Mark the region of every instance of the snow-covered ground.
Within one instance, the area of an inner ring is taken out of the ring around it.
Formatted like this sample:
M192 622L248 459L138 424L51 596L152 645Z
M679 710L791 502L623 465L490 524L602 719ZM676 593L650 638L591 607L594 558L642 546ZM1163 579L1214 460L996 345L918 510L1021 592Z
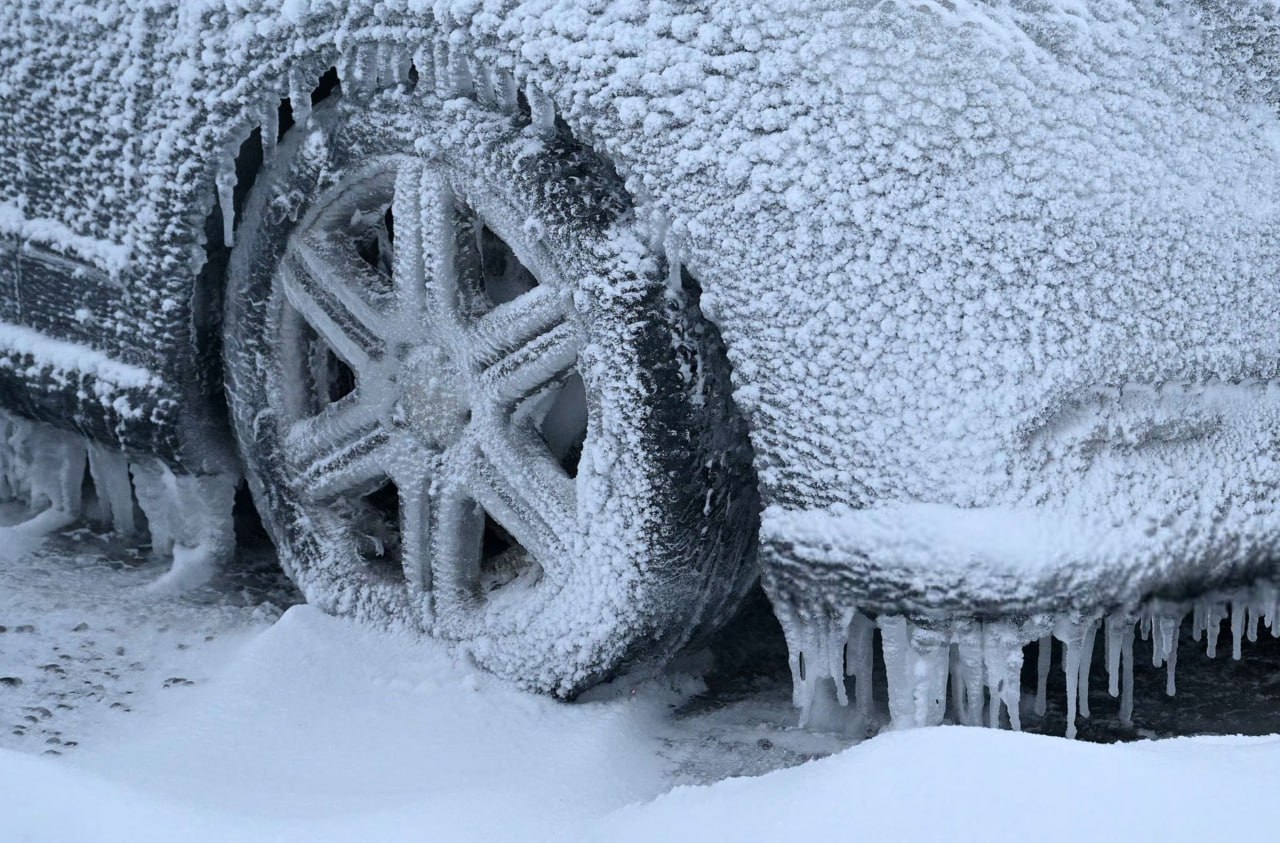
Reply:
M1232 834L1266 834L1273 823L1268 792L1280 773L1280 738L1200 738L1104 745L1037 735L951 727L889 733L849 748L850 738L796 731L785 677L741 680L718 696L690 674L697 665L641 686L606 688L580 704L566 705L513 690L437 644L352 624L300 605L266 559L250 559L209 587L179 598L159 598L143 589L161 570L131 549L83 529L55 536L42 547L12 528L0 528L0 840L563 840L793 840L813 834L885 839L1217 839Z

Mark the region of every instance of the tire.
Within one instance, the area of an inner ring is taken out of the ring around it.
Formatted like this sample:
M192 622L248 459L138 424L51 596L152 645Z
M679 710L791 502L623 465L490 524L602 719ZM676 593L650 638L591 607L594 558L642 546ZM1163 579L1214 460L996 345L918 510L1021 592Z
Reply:
M248 198L228 272L225 329L226 381L235 430L251 491L285 568L309 601L332 613L418 629L464 645L480 665L523 686L567 698L622 671L656 666L727 619L754 578L758 500L744 424L732 406L721 340L698 311L696 292L638 237L632 205L609 162L576 143L562 125L550 135L532 128L527 110L502 111L405 85L361 101L336 95L288 134Z

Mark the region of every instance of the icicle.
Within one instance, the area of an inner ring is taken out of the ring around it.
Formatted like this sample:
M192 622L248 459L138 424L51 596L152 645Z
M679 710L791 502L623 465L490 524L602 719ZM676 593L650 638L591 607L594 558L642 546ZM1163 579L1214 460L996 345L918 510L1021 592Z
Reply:
M1079 679L1078 683L1079 695L1079 715L1086 719L1090 717L1089 698L1091 669L1098 623L1096 618L1087 622L1082 643Z
M1112 654L1114 642L1110 630L1109 619L1110 621L1110 615L1105 615L1101 618L1101 622L1103 633L1104 657L1103 663L1108 675L1108 693L1114 696L1111 691L1112 681Z
M224 244L229 247L234 245L235 210L234 205L234 193L237 182L237 178L234 158L230 154L226 154L221 161L215 179L218 201L222 218Z
M1217 643L1220 632L1221 623L1225 616L1225 611L1221 604L1215 603L1209 605L1206 615L1206 653L1209 658L1216 658L1217 652Z
M16 474L17 457L11 441L15 424L7 415L0 413L0 499L7 501L14 500L20 496Z
M1258 635L1258 629L1259 617L1261 613L1260 608L1257 602L1258 598L1257 593L1251 593L1246 618L1246 634L1247 640L1251 643L1256 643Z
M449 56L449 80L454 96L470 96L474 90L474 83L470 66L466 53L459 45L451 45Z
M513 73L506 69L500 69L496 71L495 94L498 104L506 111L513 113L518 109L518 85Z
M273 94L264 106L260 126L260 135L264 162L269 163L273 160L280 131L279 116L279 99Z
M876 626L875 622L863 614L855 612L851 621L846 646L846 674L855 677L855 698L858 711L863 715L870 715L873 707L874 634Z
M989 695L991 699L988 715L988 723L994 727L999 727L999 714L1002 704L1008 714L1011 729L1020 731L1020 710L1023 634L1017 625L1010 622L991 622L983 624L983 645L984 667Z
M481 104L492 107L498 106L498 97L496 91L496 81L492 70L488 65L476 60L469 62L469 69L476 98Z
M846 674L847 648L849 628L856 611L851 610L826 618L826 623L824 647L827 661L826 674L833 682L837 700L841 707L846 707L849 703L844 679Z
M952 638L956 642L957 662L962 675L964 696L962 711L965 725L974 726L981 726L983 722L985 703L985 686L983 632L982 625L974 621L957 622L953 629ZM998 707L998 700L992 705Z
M434 51L430 44L425 44L418 47L413 54L412 63L418 74L419 85L428 85L434 87L436 76L434 56Z
M393 45L382 41L376 45L376 65L377 87L381 89L394 86L400 82L396 56L397 48Z
M783 629L787 643L793 680L793 704L801 711L800 726L837 730L842 727L846 718L842 712L848 701L844 685L844 656L850 624L856 613L851 611L835 616L826 613L814 618L783 600L775 601L775 612Z
M3 459L4 483L8 498L30 502L30 472L31 462L30 443L34 429L34 424L26 420L5 415L4 420Z
M32 509L38 509L44 504L54 511L75 517L81 514L81 494L86 462L86 440L81 436L49 427L41 426L33 429L29 435L30 460L29 479L29 504Z
M1242 656L1242 642L1244 627L1244 611L1243 600L1239 598L1233 598L1230 603L1231 613L1232 655L1233 660L1239 661Z
M379 53L378 44L361 44L356 50L356 62L355 72L360 93L365 97L371 96L378 90L379 74Z
M1109 695L1114 698L1120 694L1120 665L1122 649L1122 638L1132 635L1132 620L1124 614L1112 614L1107 616L1105 622L1106 630L1106 648Z
M909 674L909 632L907 618L900 616L882 616L876 620L881 633L882 653L887 679L890 715L893 728L900 729L914 725L913 683Z
M950 646L947 634L934 630L915 626L900 616L881 616L878 621L883 643L882 649L888 680L889 702L893 728L897 729L941 724L945 711Z
M99 501L101 515L104 520L110 520L116 533L122 536L131 536L135 530L134 503L127 459L123 454L96 444L90 444L87 452L89 469Z
M151 585L151 591L174 592L204 584L233 556L235 546L232 514L238 477L230 472L208 475L185 475L176 478L176 495L170 529L175 541L172 567L169 572Z
M1066 681L1066 700L1067 704L1066 727L1066 738L1075 739L1077 732L1076 721L1080 671L1084 632L1078 620L1063 620L1055 624L1054 635L1065 644L1065 649L1062 661L1064 674Z
M305 127L310 117L312 109L311 96L315 86L315 81L301 66L290 69L289 76L289 89L288 93L293 120L298 127Z
M1038 645L1037 678L1037 685L1035 705L1035 713L1042 718L1047 710L1047 683L1051 667L1052 649L1052 635L1040 637Z
M343 54L337 66L340 82L346 95L362 101L371 98L378 88L379 74L379 53L377 44L366 43L359 45Z
M354 49L348 49L340 55L334 67L340 85L345 96L358 97L358 91L356 81L353 77L355 72L356 59Z
M168 468L158 461L131 464L134 486L139 506L147 519L153 556L163 556L171 554L173 545L172 522L173 518L171 510L176 493L174 476Z
M153 554L173 558L171 570L150 586L156 591L173 592L204 584L234 552L234 534L232 514L237 477L228 473L205 475L176 475L158 460L130 464L138 503L148 520Z
M670 293L679 294L683 288L682 271L682 258L679 243L676 237L669 230L663 243L667 267L667 286Z
M1193 602L1192 619L1192 640L1198 643L1201 639L1202 630L1207 626L1206 613L1206 604L1202 599L1198 599Z
M671 223L668 217L660 211L655 209L646 215L645 235L649 246L656 250L665 250L670 235Z
M1182 620L1182 615L1170 615L1164 614L1159 617L1158 624L1159 639L1158 646L1162 653L1167 665L1166 694L1170 696L1175 696L1175 678L1179 631Z
M1134 703L1134 674L1133 659L1134 629L1132 623L1125 623L1121 649L1122 681L1122 689L1120 711L1120 722L1127 727L1131 726Z
M410 77L410 68L412 64L412 58L408 50L393 44L386 43L379 45L378 66L379 86L385 88L407 83Z
M7 529L36 543L53 531L70 525L82 512L81 492L87 444L85 439L79 435L0 413L0 470L3 474L3 487L8 495L24 500L35 514Z
M1277 603L1277 590L1275 586L1269 583L1264 583L1259 586L1261 606L1262 604L1263 623L1270 631L1273 637L1280 636L1280 629L1277 629L1276 619Z
M554 105L550 99L531 78L526 85L526 96L531 112L532 124L537 131L544 135L552 135L555 131L555 112Z
M949 648L949 695L951 701L954 721L964 725L969 725L969 716L965 686L964 666L960 663L958 646L953 643Z
M1156 615L1153 607L1147 607L1143 615L1145 623L1150 634L1150 639L1152 643L1151 651L1152 665L1155 669L1164 666L1164 653L1159 641L1156 631Z
M910 629L910 643L913 659L913 675L915 687L913 691L914 707L914 720L917 725L928 726L941 725L945 716L946 697L950 649L949 632L912 625Z

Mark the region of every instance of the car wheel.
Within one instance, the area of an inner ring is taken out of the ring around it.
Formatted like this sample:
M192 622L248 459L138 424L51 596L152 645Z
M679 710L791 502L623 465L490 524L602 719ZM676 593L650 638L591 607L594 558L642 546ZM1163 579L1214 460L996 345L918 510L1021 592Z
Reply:
M337 96L288 133L249 195L228 273L225 328L226 380L236 435L254 498L286 569L309 601L337 614L412 626L465 645L479 664L526 687L568 697L623 670L660 663L725 619L753 580L758 503L744 424L733 408L719 335L701 317L689 277L644 243L622 182L606 160L573 140L566 127L536 129L524 107L505 111L403 85L362 101Z

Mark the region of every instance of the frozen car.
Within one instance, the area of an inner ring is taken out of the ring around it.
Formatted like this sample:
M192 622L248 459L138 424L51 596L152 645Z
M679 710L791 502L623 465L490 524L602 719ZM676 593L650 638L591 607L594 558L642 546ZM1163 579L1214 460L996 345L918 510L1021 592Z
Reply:
M869 706L873 633L880 629L895 724L941 721L951 678L952 710L965 722L1016 720L1023 644L1055 635L1064 642L1072 704L1101 627L1115 687L1129 692L1134 628L1153 631L1172 670L1183 615L1214 639L1230 605L1235 640L1277 608L1265 582L1280 535L1277 480L1280 222L1279 23L1271 2L1115 0L903 3L320 0L12 1L0 8L0 396L13 414L5 465L9 491L59 516L77 510L85 453L100 501L128 529L130 478L158 548L172 547L178 581L226 551L234 487L242 471L285 567L309 599L334 612L407 624L467 645L478 662L529 687L569 696L618 671L659 662L724 621L756 575L756 552L789 643L798 704L812 717L845 702L848 673L860 708Z

